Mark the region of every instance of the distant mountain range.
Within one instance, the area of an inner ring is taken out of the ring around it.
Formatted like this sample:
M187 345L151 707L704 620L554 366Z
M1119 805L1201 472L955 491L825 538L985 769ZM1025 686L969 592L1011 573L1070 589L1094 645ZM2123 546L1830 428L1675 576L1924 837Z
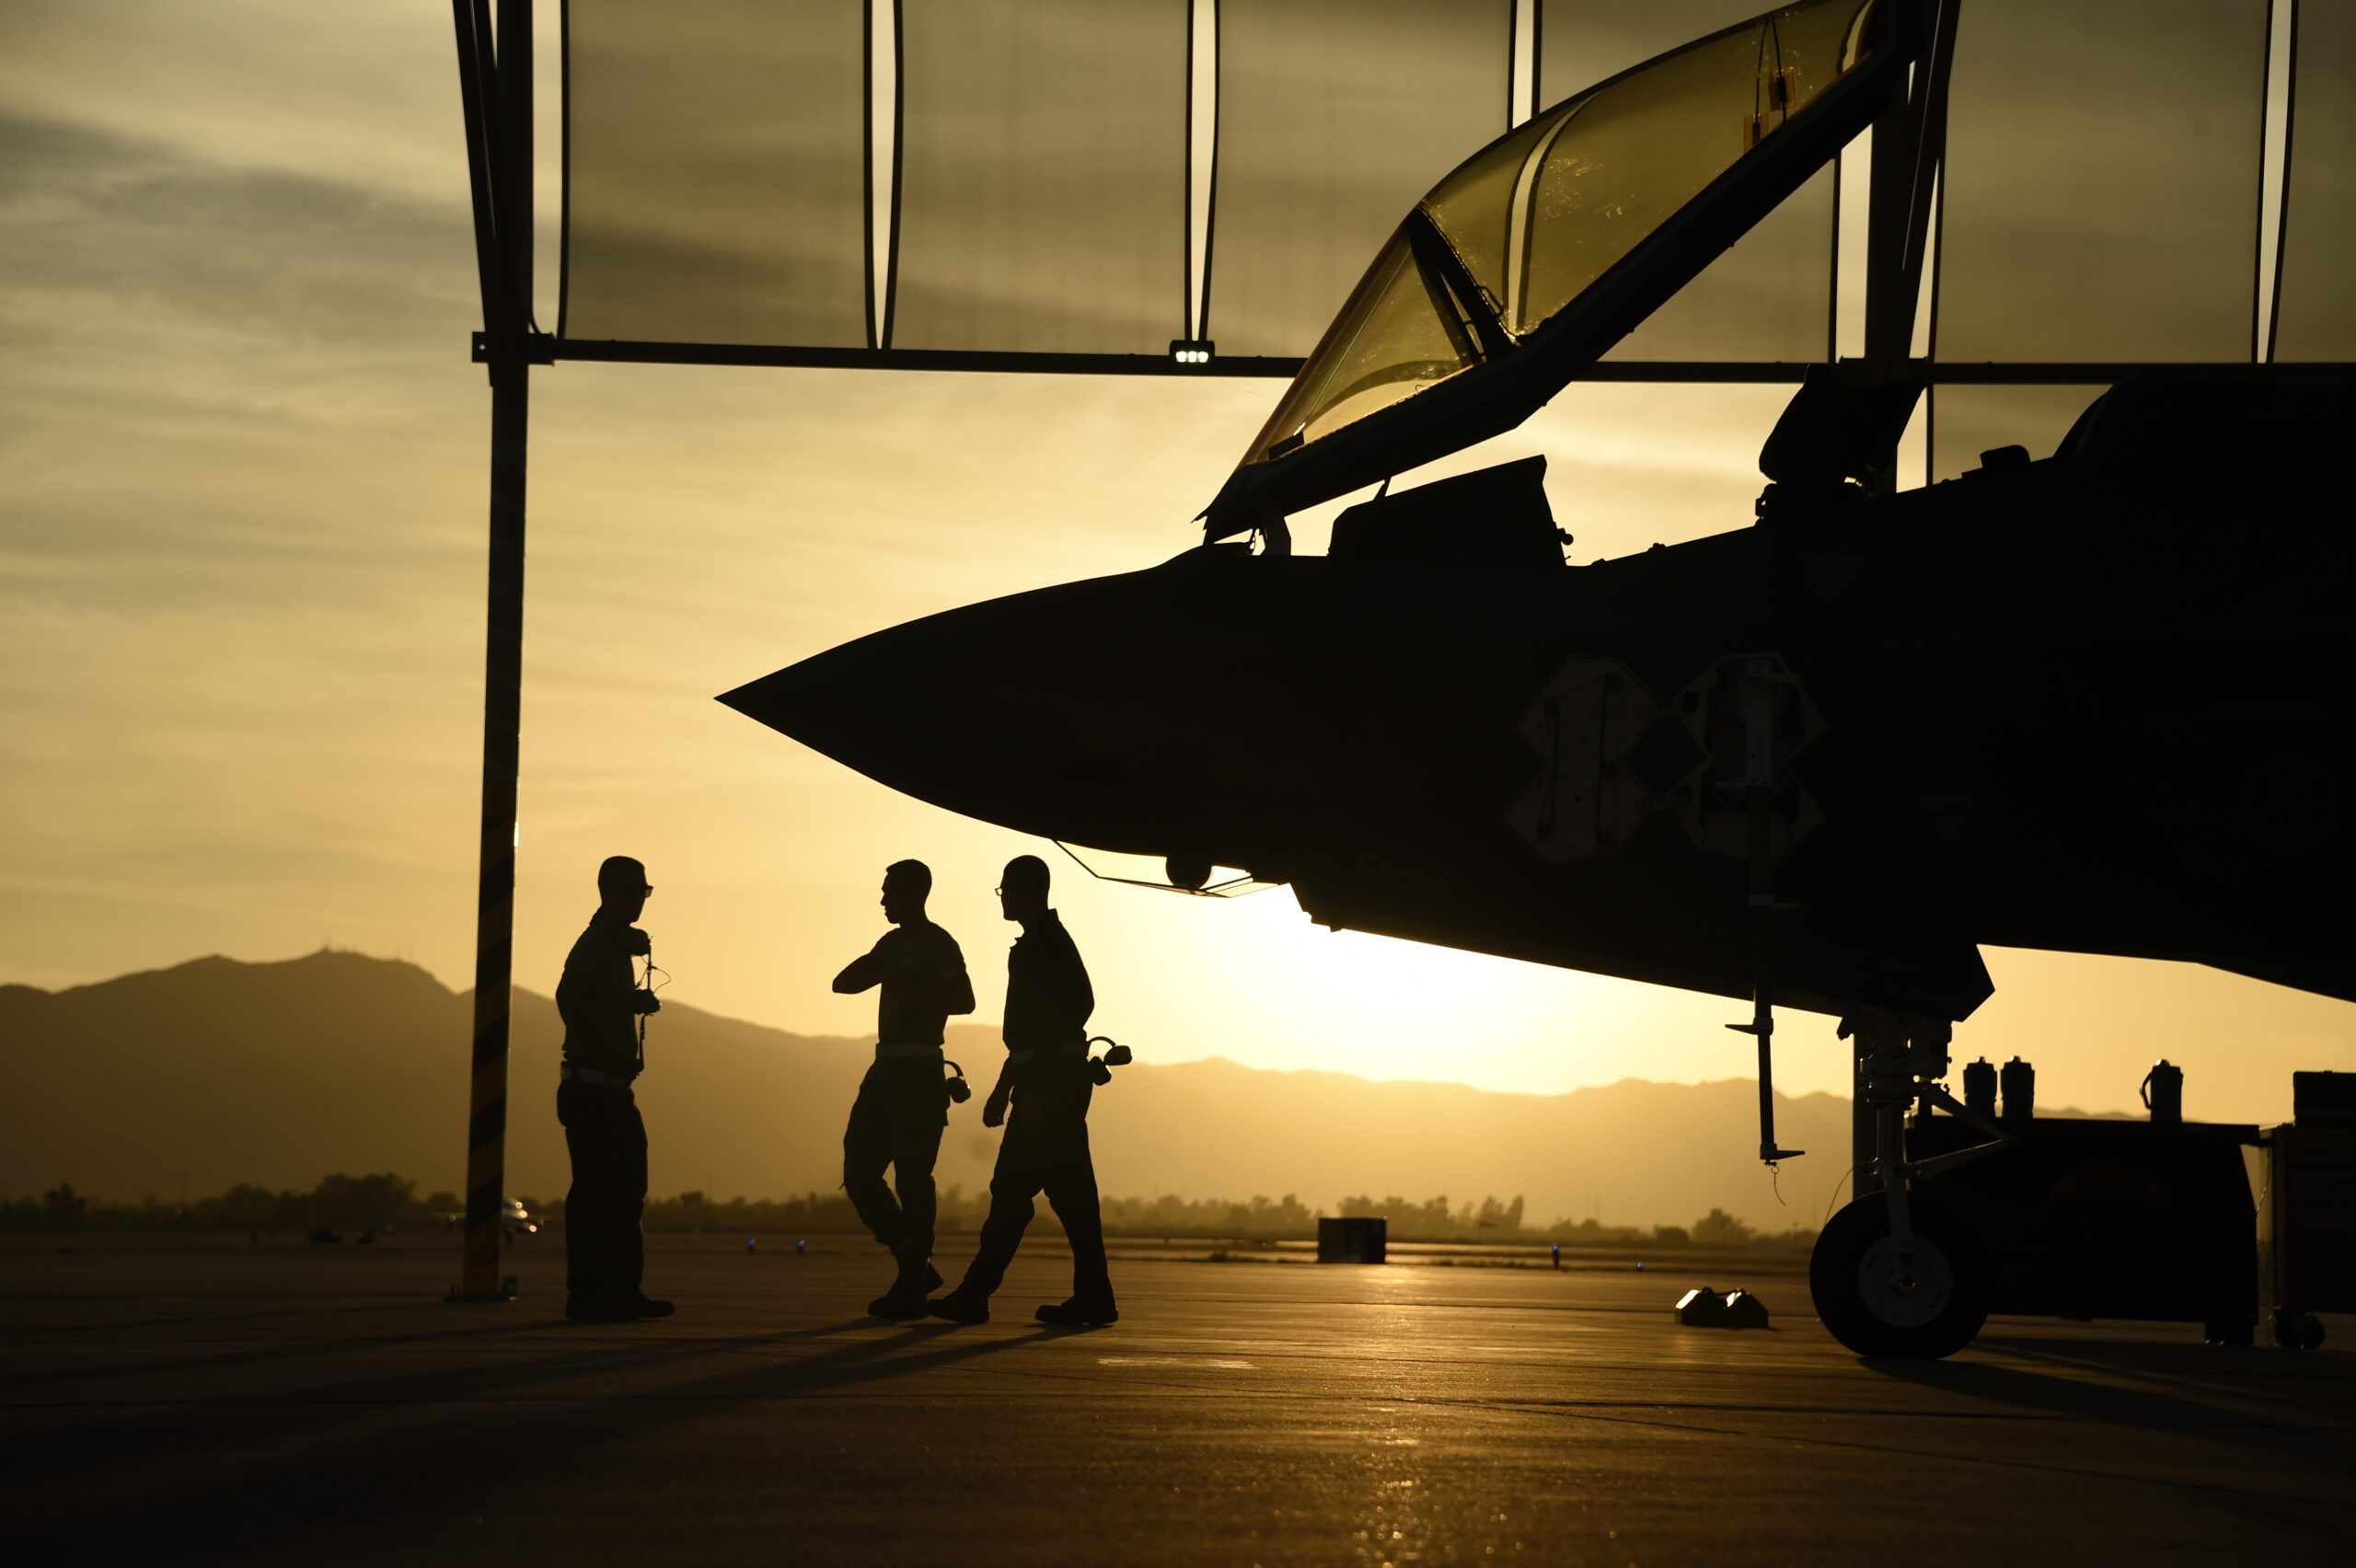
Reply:
M0 1196L34 1195L61 1182L103 1198L195 1198L240 1182L307 1189L328 1172L398 1171L428 1191L461 1185L471 1001L410 963L325 951L290 962L250 964L216 957L57 992L0 986ZM1218 1060L1126 1066L1096 1099L1091 1127L1102 1187L1111 1194L1238 1198L1290 1194L1330 1211L1344 1195L1526 1199L1529 1224L1595 1216L1611 1224L1687 1224L1715 1205L1766 1229L1820 1222L1846 1156L1849 1104L1828 1094L1779 1098L1778 1136L1814 1153L1784 1168L1781 1196L1756 1159L1755 1085L1746 1078L1688 1086L1634 1080L1553 1096L1495 1093L1449 1083L1372 1081L1336 1073L1265 1071ZM863 1040L799 1036L672 1004L653 1022L640 1097L649 1125L653 1191L774 1197L837 1186L842 1120L872 1052ZM555 1197L567 1184L564 1147L552 1109L561 1029L549 998L515 991L507 1161L510 1193ZM976 1101L953 1112L939 1176L973 1189L985 1185L998 1135L980 1126L977 1105L1001 1058L995 1028L956 1027L948 1048L977 1084Z

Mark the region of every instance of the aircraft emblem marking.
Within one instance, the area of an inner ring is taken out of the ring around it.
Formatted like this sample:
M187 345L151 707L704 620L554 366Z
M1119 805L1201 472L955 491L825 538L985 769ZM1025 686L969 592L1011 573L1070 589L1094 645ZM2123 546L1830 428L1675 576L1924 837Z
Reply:
M1826 727L1814 704L1780 654L1762 651L1722 658L1664 706L1623 663L1611 659L1573 654L1557 668L1514 726L1541 759L1539 775L1507 814L1507 821L1542 859L1559 863L1611 854L1627 845L1653 813L1671 811L1696 848L1734 857L1748 856L1750 790L1763 785L1770 792L1770 857L1779 857L1824 819L1822 811L1790 764Z

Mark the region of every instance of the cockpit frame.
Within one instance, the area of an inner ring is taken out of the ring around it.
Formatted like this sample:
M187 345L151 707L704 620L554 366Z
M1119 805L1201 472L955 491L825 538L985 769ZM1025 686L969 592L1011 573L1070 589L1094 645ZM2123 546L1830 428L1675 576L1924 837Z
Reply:
M1515 427L1586 370L1789 196L1866 128L1903 114L1909 105L1909 70L1938 31L1923 7L1884 0L1860 16L1860 28L1883 29L1873 47L1770 135L1762 136L1535 330L1515 342L1421 202L1405 220L1398 236L1456 293L1480 357L1466 369L1321 437L1239 466L1203 514L1207 542L1257 531L1281 542L1285 515L1446 455ZM1583 98L1640 75L1696 45L1686 45L1611 77ZM1356 294L1302 372L1310 376L1359 303ZM1898 224L1912 225L1916 179L1909 181ZM1923 72L1916 98L1926 106L1940 72ZM1706 44L1760 25L1756 19L1696 41ZM1935 140L1910 134L1905 144L1927 151ZM1396 240L1378 258L1369 276L1393 256ZM1889 260L1922 249L1919 240ZM1491 148L1527 133L1524 126Z

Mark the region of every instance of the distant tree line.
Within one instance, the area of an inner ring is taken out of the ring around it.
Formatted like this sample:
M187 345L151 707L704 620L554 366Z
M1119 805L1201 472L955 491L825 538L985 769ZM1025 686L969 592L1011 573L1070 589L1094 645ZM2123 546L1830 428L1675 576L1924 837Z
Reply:
M1364 1195L1342 1198L1336 1210L1340 1217L1384 1217L1390 1237L1400 1241L1439 1241L1521 1239L1525 1201L1518 1195L1507 1205L1491 1195L1476 1205L1469 1202L1452 1210L1448 1197L1440 1194L1418 1205L1395 1195L1377 1199Z
M1578 1247L1745 1249L1805 1251L1814 1245L1818 1228L1802 1223L1781 1231L1763 1231L1715 1207L1689 1227L1669 1226L1643 1228L1603 1225L1593 1217L1577 1221L1560 1220L1530 1239Z
M1191 1201L1169 1195L1153 1198L1107 1198L1102 1205L1107 1233L1121 1235L1224 1239L1314 1239L1320 1212L1305 1206L1295 1194L1288 1194L1276 1201L1258 1195L1244 1203L1218 1199Z
M1593 1247L1667 1247L1803 1249L1814 1243L1815 1228L1799 1225L1783 1232L1764 1232L1716 1207L1689 1227L1665 1226L1647 1228L1606 1225L1595 1218L1557 1220L1542 1228L1525 1226L1525 1201L1519 1195L1507 1204L1493 1196L1452 1207L1445 1194L1417 1204L1393 1194L1380 1199L1362 1195L1342 1199L1336 1208L1340 1217L1384 1217L1390 1239L1401 1242L1530 1241Z
M336 1229L379 1230L428 1224L462 1208L456 1195L444 1191L418 1200L413 1181L389 1173L355 1176L331 1173L307 1193L241 1183L216 1196L184 1203L167 1202L151 1195L134 1203L94 1201L64 1183L37 1198L0 1200L0 1231L69 1231L243 1230L264 1233L306 1232L319 1226Z
M389 1173L358 1176L330 1174L308 1193L240 1184L215 1197L173 1204L150 1196L135 1203L98 1203L62 1184L39 1197L0 1201L0 1231L243 1230L260 1233L306 1232L317 1228L379 1231L448 1222L463 1209L459 1198L445 1190L418 1199L413 1181ZM1444 1194L1417 1204L1401 1197L1358 1195L1341 1199L1334 1211L1341 1216L1382 1216L1396 1242L1509 1242L1592 1247L1805 1250L1815 1239L1813 1227L1765 1233L1716 1207L1689 1227L1641 1228L1560 1218L1543 1228L1526 1226L1524 1200L1489 1197L1454 1206ZM1102 1207L1106 1232L1116 1236L1220 1240L1309 1240L1323 1213L1288 1193L1279 1199L1103 1198ZM644 1224L653 1232L856 1233L864 1228L843 1193L813 1192L783 1200L713 1199L699 1190L648 1204ZM977 1231L987 1213L988 1193L951 1184L940 1193L940 1229L948 1233ZM536 1218L560 1226L563 1205L523 1198ZM1052 1232L1059 1228L1044 1204L1037 1222Z
M649 1200L643 1218L644 1228L655 1231L776 1231L819 1234L861 1231L864 1228L849 1201L841 1193L813 1193L782 1200L749 1200L740 1195L724 1202L713 1200L697 1189L668 1198ZM961 1230L969 1204L954 1186L941 1190L941 1229ZM551 1217L561 1217L560 1205Z

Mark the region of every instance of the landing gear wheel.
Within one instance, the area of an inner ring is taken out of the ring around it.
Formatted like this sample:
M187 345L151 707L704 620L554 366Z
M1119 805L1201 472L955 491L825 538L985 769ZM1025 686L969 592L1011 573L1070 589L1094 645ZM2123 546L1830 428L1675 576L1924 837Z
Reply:
M1878 1193L1853 1202L1837 1213L1820 1234L1810 1261L1810 1290L1819 1317L1834 1337L1861 1356L1933 1361L1951 1355L1969 1343L1985 1320L1989 1269L1977 1238L1932 1194L1919 1188L1908 1193L1912 1240L1902 1244L1890 1236L1887 1199Z

